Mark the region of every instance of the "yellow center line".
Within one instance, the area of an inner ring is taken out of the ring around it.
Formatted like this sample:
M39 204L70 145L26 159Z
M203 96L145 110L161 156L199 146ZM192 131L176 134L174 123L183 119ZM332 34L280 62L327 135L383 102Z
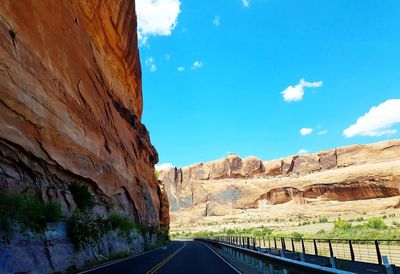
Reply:
M153 267L153 268L146 272L146 274L153 274L157 271L170 260L178 253L187 245L185 241L184 244L184 245L173 253L167 257L159 263Z

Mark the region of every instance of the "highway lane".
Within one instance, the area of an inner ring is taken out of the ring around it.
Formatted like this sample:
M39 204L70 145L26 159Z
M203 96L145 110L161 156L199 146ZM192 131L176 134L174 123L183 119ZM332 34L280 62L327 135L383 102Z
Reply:
M162 265L159 269L151 273L162 274L168 274L172 273L177 274L181 273L200 274L204 273L211 274L235 274L240 273L231 266L223 259L213 251L204 244L200 242L196 241L186 241L186 247L184 248L173 257Z
M140 254L132 258L114 263L106 264L105 266L95 267L89 270L80 272L80 273L95 274L139 274L148 272L152 268L166 258L184 246L185 242L175 241L169 245L165 248L161 248L142 254Z
M211 274L216 273L233 274L238 272L204 244L196 241L174 241L165 249L160 248L132 258L102 266L86 271L80 273L97 274L151 274L155 273L160 274L171 273L176 274L182 273L199 274L204 273Z

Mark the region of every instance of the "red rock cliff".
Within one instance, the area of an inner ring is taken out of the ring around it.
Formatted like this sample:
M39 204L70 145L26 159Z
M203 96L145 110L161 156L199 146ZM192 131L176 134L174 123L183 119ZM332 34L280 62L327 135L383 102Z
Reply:
M156 227L169 224L168 203L163 188L154 176L154 165L158 160L158 155L151 143L145 126L141 123L142 107L141 68L137 44L135 5L134 0L86 0L66 1L2 0L0 4L0 186L3 191L14 191L30 185L46 199L60 201L68 212L74 208L67 186L70 182L77 181L90 185L100 206L97 210L110 210L112 206L130 214L135 221Z

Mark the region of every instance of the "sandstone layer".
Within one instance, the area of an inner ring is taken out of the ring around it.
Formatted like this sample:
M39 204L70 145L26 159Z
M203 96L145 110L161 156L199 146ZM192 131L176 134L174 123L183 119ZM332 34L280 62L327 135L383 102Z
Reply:
M160 171L160 179L165 183L173 215L178 218L180 213L185 214L199 207L201 215L222 214L227 208L236 209L261 208L266 205L273 205L285 203L292 201L300 205L320 201L351 201L392 197L400 195L400 140L391 140L372 144L348 146L307 155L295 155L280 159L268 161L263 161L255 157L242 158L233 154L215 161L191 165L186 167Z
M155 176L154 166L158 159L157 152L151 143L147 129L141 122L142 111L142 98L141 67L138 49L136 18L134 0L78 0L74 1L30 0L17 1L3 0L0 4L0 192L18 192L28 187L36 192L42 199L60 203L66 216L72 214L76 206L68 187L74 181L88 186L97 201L92 214L108 215L111 211L127 215L136 223L157 229L168 230L169 222L168 200L162 184ZM28 255L29 247L18 250L11 246L0 249L3 266L7 263L20 265L16 253ZM45 249L47 255L52 253L79 255L59 245L59 250L54 251L60 241L55 239L53 249ZM41 268L40 273L56 271L64 268L52 267L56 262L50 260L48 268ZM32 271L28 268L20 271Z

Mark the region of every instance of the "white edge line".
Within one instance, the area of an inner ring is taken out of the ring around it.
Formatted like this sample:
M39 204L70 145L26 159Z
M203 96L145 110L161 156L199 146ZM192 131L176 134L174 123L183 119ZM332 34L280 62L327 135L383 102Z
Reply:
M161 247L138 254L125 258L118 259L110 262L105 263L100 265L77 273L80 274L86 273L102 268L111 265L128 260L132 259L133 258L138 257L157 250L162 248L166 246L162 246ZM174 242L171 242L171 243L167 245L168 246L172 244Z
M209 249L215 254L228 265L238 273L241 274L243 273L237 268L225 259L211 248L207 245L204 243L200 241L198 241L207 247Z

